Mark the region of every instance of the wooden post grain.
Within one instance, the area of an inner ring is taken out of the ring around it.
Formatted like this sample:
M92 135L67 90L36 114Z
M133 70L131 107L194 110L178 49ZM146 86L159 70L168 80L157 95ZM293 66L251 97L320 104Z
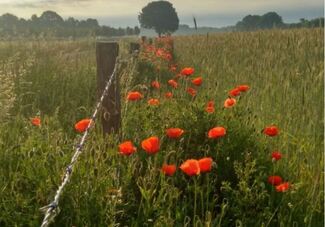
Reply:
M120 129L121 125L121 105L120 94L119 79L117 74L114 79L103 102L101 116L103 131L104 134L118 133ZM114 69L116 61L119 51L119 45L115 42L97 42L96 45L97 74L97 93L99 97L100 97L105 87L106 83L110 78Z

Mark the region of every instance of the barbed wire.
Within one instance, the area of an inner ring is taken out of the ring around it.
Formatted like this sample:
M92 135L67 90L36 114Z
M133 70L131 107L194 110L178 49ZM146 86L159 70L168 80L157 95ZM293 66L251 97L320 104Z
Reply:
M81 139L76 148L74 155L72 156L70 164L66 168L65 174L60 185L57 190L53 201L49 204L39 209L45 213L45 215L42 222L41 227L45 227L49 225L53 221L55 217L59 212L59 208L58 206L60 197L62 193L64 188L69 181L71 177L73 170L74 165L82 152L82 149L89 133L89 129L94 125L98 112L102 106L103 101L115 77L120 60L117 57L113 71L110 78L107 82L100 99L97 103L96 107L91 117L91 120L86 129Z

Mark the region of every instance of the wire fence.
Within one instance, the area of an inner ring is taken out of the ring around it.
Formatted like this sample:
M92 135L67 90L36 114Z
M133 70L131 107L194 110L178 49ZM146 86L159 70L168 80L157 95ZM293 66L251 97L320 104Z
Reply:
M115 64L115 66L109 80L108 80L100 98L91 117L91 120L86 129L77 146L76 146L74 155L73 155L69 164L66 168L64 176L62 179L61 184L58 188L54 197L53 201L49 204L39 209L45 213L45 215L42 222L41 227L45 227L49 225L53 221L55 217L59 212L59 200L64 188L68 183L72 175L73 170L76 162L81 153L88 135L92 126L95 124L95 120L101 107L102 107L103 101L108 92L108 91L114 80L116 76L118 67L120 62L117 57Z

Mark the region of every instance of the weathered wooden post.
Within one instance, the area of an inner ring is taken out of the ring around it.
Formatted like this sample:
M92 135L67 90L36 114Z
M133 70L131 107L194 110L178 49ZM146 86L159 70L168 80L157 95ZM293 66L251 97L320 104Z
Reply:
M132 54L136 52L137 50L139 53L140 48L140 44L135 42L131 42L130 45L129 54Z
M119 78L116 74L114 79L103 102L101 115L103 131L104 134L111 133L118 133L121 125L121 102L120 95ZM97 72L97 93L99 97L100 97L105 87L106 83L110 78L114 69L119 51L119 45L115 42L97 42L96 45Z
M146 42L146 38L147 40L146 36L141 36L141 40L142 44L145 44Z

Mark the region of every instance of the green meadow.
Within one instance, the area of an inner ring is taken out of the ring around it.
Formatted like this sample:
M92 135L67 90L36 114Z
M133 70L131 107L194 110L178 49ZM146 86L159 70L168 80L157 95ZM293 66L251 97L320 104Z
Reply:
M127 60L121 63L118 73L120 79L122 108L122 126L119 135L103 135L99 118L92 130L75 168L71 180L65 189L59 203L60 212L51 226L284 226L324 226L324 202L324 29L290 29L249 32L235 32L173 37L173 55L179 71L185 67L192 67L196 70L191 77L178 79L178 89L171 88L167 82L177 74L170 71L165 61L143 58L144 46L138 57L128 55L129 40L119 40L121 58ZM0 41L0 226L37 226L41 224L44 214L39 209L51 202L74 152L74 148L82 136L73 129L76 122L91 115L97 100L95 40L69 41ZM211 156L213 163L211 171L194 176L187 176L178 167L188 159L198 159ZM242 84L248 84L250 89L238 97L235 107L224 109L223 105L231 89ZM160 140L160 151L150 156L141 148L141 141L151 136L157 136ZM291 186L286 192L278 192L266 180L272 175L280 175ZM127 157L118 153L118 144L130 139L137 148L137 152ZM207 137L207 132L215 126L224 126L228 132L223 138L212 140ZM197 94L194 98L185 91L191 86L191 79L200 76L204 79L202 85L196 88ZM173 127L185 129L182 138L175 140L167 138L165 130ZM177 170L173 176L166 176L159 171L164 163L176 164ZM268 137L261 132L267 125L277 125L280 133L275 137ZM129 91L140 91L144 98L134 102L127 101L126 96ZM206 105L211 99L215 104L215 112L211 114L205 112ZM281 151L282 159L272 163L272 151ZM33 126L30 119L36 116L41 118L41 126ZM157 98L160 102L158 106L151 106L146 102L151 98ZM161 85L160 89L153 89L150 84L156 79ZM174 96L170 99L165 98L165 92L172 92Z

